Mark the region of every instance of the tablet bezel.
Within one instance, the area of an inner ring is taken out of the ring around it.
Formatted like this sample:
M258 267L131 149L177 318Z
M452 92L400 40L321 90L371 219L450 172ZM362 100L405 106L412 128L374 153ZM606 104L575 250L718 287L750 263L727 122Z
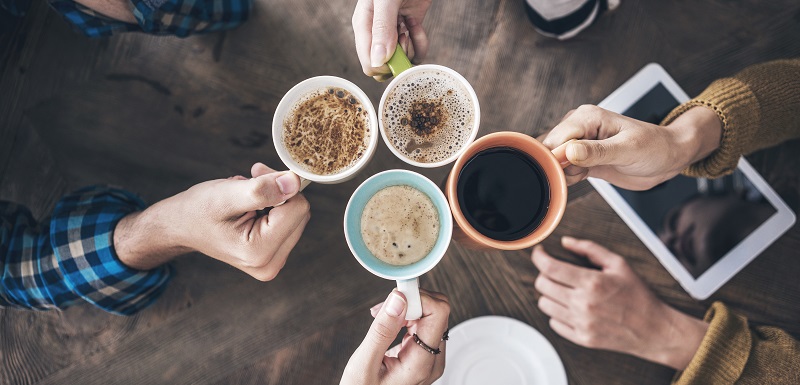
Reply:
M752 166L741 156L737 167L763 195L776 210L773 215L702 274L695 279L612 185L602 179L588 178L593 186L656 257L667 270L693 298L700 300L706 299L723 285L791 227L795 222L795 214ZM601 102L598 106L617 113L624 112L660 82L680 104L686 101L690 98L661 66L655 63L650 63L643 68Z

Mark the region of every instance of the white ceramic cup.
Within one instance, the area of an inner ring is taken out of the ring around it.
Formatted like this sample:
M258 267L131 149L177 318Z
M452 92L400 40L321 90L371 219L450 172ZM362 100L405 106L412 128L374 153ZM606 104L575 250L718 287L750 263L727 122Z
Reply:
M446 165L456 160L476 138L480 124L480 106L476 93L468 81L456 71L444 66L438 65L428 64L413 66L408 62L407 66L402 65L389 65L395 75L394 79L388 85L383 94L379 105L378 112L379 121L381 135L385 143L395 156L407 163L422 168L434 168ZM474 113L474 117L472 127L468 127L471 131L469 136L460 149L447 158L438 162L419 162L409 158L402 154L395 148L387 134L383 121L385 106L387 98L398 85L404 83L410 76L423 71L433 71L440 72L460 83L467 92L471 100ZM400 55L405 59L405 56L399 46L390 62L392 64L396 57ZM407 57L404 61L408 61Z
M290 170L301 178L301 191L311 182L326 184L341 183L354 177L371 159L377 147L379 126L373 104L362 90L353 83L342 78L331 76L317 76L298 83L285 94L279 103L274 114L272 124L272 139L278 155L283 162ZM310 93L323 89L333 88L344 89L353 95L358 100L369 116L369 143L361 158L349 167L335 174L327 175L319 175L308 171L295 161L284 145L283 136L285 119L297 102Z
M382 278L396 281L398 290L405 295L407 302L406 320L415 320L420 318L423 312L419 290L419 277L434 268L446 253L452 237L453 225L451 212L446 198L439 187L423 175L411 171L395 169L378 173L367 179L355 190L347 204L344 217L344 230L347 244L357 261L370 272ZM409 186L429 196L437 211L440 226L436 243L427 256L416 262L406 265L392 265L384 262L372 254L362 238L361 229L361 219L365 206L376 193L387 187L399 185Z

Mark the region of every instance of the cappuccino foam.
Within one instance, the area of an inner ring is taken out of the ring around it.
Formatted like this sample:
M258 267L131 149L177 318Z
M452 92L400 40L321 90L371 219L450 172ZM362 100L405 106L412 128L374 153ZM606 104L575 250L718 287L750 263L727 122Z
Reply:
M391 90L384 103L382 120L384 132L392 145L400 154L412 160L423 163L435 163L446 159L459 152L471 137L475 116L474 106L470 94L460 81L449 74L436 70L425 70L411 74Z
M377 192L366 204L361 217L361 236L370 252L379 259L391 265L408 265L416 262L426 257L436 244L439 232L439 219L438 212L431 199L424 193L410 186L404 185L387 187Z
M357 98L344 89L331 87L317 90L305 95L296 102L285 118L283 124L283 145L294 161L307 171L317 175L332 175L343 171L352 166L362 157L369 145L370 131L368 113Z

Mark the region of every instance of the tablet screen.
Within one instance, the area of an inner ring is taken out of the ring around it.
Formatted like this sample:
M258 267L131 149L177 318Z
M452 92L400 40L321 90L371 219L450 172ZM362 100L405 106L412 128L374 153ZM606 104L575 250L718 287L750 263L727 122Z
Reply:
M631 191L613 187L696 279L701 275L777 211L739 170L720 179L691 178L679 175L647 191ZM622 114L627 116L658 125L679 103L660 82Z

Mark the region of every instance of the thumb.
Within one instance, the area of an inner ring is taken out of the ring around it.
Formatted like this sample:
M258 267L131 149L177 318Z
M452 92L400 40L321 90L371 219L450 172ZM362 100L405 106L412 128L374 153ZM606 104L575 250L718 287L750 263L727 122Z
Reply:
M586 168L591 167L614 164L617 160L620 150L618 145L609 139L602 140L578 140L566 145L566 156L568 161L573 165Z
M386 352L401 330L407 323L405 319L407 305L404 295L395 289L388 297L370 327L363 341L354 354L359 356L362 363L368 366L364 369L371 368L379 368Z
M291 172L275 172L244 180L234 180L226 181L226 191L222 194L227 200L231 208L240 213L261 209L274 206L292 197L298 193L300 186L300 181L298 176Z
M399 6L397 0L390 0L386 1L378 1L374 2L374 9L372 25L372 41L370 55L370 65L374 68L383 66L391 57L394 52L398 40L397 29Z

